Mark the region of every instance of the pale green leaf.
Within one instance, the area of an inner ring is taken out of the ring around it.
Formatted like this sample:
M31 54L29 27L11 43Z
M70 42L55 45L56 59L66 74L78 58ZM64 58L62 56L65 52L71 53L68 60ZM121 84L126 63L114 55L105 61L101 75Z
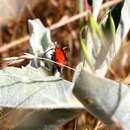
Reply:
M93 2L92 6L93 12L93 16L96 21L99 14L100 10L103 0L93 0L92 4Z
M29 66L25 67L21 68L23 69L18 68L10 67L0 71L0 107L4 109L6 108L10 108L8 114L3 115L0 119L0 125L4 119L9 120L7 121L12 122L12 126L17 127L14 129L23 130L28 130L26 129L32 130L43 129L43 130L55 128L67 122L72 119L83 111L84 111L84 108L73 95L72 92L72 83L63 79L51 76L45 76L42 71L41 69L37 69L30 67L32 66ZM11 121L10 117L12 116L14 117ZM19 117L20 113L23 114ZM13 116L14 114L15 113L15 116ZM18 115L16 115L17 112Z
M82 36L83 35L83 31L86 29L83 27L80 32L80 44L83 54L83 55L85 58L85 59L90 67L92 71L94 69L93 66L92 60L89 54L89 51L86 45L85 46L85 42Z
M129 100L130 98L130 91L129 87L121 83L116 82L109 79L101 78L100 78L94 74L92 74L88 72L83 68L83 64L80 64L76 69L76 70L73 81L74 81L74 87L73 92L76 97L82 102L88 111L92 114L98 119L99 119L103 122L110 127L117 127L113 130L129 130L130 128L130 104Z
M93 34L98 36L98 37L103 39L103 36L102 31L98 23L96 22L92 16L88 16L88 25L92 32L93 33L95 33Z

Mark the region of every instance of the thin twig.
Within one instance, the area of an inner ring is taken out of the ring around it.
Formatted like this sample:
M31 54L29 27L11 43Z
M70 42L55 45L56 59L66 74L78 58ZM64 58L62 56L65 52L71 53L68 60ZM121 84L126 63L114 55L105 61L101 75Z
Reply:
M18 61L18 64L20 60L21 60L30 59L28 60L35 59L42 60L53 63L59 65L60 65L73 71L75 71L75 69L69 66L59 63L56 62L50 59L42 57L37 57L32 54L28 53L24 53L24 55L17 57L13 57L3 58L0 60L4 61L8 61L9 65L14 64L16 64Z
M75 120L74 118L74 123L73 130L77 130L78 120L78 118L76 118Z
M113 6L123 1L124 0L115 0L108 2L104 3L101 7L101 9L105 9L105 8Z
M89 14L87 13L89 12L85 11L79 14L77 14L67 19L66 20L61 22L61 21L57 23L52 25L49 27L51 31L52 30L53 30L61 27L65 25L75 21L83 17L85 17ZM0 53L7 51L7 50L16 46L25 42L29 40L29 35L26 35L26 36L12 42L8 43L1 47L0 48ZM116 4L121 2L123 0L113 0L115 1L110 1L105 3L101 6L101 10L106 8L109 7L116 5Z
M51 31L52 30L53 30L61 27L65 25L75 21L79 19L88 15L88 13L89 12L85 11L81 13L80 13L69 18L64 21L61 21L57 23L52 25L49 27Z
M98 130L101 124L101 123L102 122L98 121L97 120L95 128L94 129L94 130Z
M0 53L7 51L9 49L21 44L29 40L29 35L26 36L12 42L8 43L1 47L0 48Z
M48 61L49 62L54 63L58 65L60 65L73 71L75 71L75 69L70 67L66 65L64 65L60 63L58 63L52 60L45 58L36 57L38 58L36 59Z
M81 13L80 13L69 18L63 21L57 22L59 23L54 24L49 27L51 29L49 30L53 30L63 26L67 24L77 20L88 15L88 13L89 12L85 11ZM109 7L113 6L122 1L123 0L113 0L115 1L110 1L105 3L101 6L101 10L106 8Z

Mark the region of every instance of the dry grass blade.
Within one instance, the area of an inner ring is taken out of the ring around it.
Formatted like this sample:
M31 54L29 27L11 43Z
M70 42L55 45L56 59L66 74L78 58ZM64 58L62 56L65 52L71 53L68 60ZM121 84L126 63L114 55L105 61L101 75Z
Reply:
M75 71L75 69L70 67L71 66L64 65L60 63L58 63L50 59L49 59L42 57L36 57L33 55L29 53L24 53L24 55L17 57L12 57L4 58L0 59L3 61L7 61L9 66L10 65L16 64L23 61L27 59L30 60L36 58L40 60L42 60L50 62L55 64L64 66L64 67L69 69L73 71Z
M0 53L4 52L11 48L23 43L29 40L29 35L26 36L15 41L9 43L1 47L0 48Z

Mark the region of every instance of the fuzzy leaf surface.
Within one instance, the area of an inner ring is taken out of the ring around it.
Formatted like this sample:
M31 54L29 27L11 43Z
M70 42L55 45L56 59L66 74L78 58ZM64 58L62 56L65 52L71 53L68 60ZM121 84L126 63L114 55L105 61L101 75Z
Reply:
M100 78L93 74L89 73L85 70L83 68L81 63L77 68L76 71L74 78L74 87L73 91L74 95L78 98L80 102L82 102L88 111L103 122L111 127L117 127L114 129L119 130L129 130L130 128L130 101L129 103L130 95L130 89L125 85L121 83L115 82L111 80L103 78Z
M72 92L72 83L63 79L52 76L45 76L42 71L41 69L37 69L30 67L32 66L28 66L21 69L19 68L10 67L3 70L0 70L0 107L4 109L9 107L9 111L7 115L6 114L1 117L0 120L1 128L3 123L2 123L4 119L10 120L12 123L14 129L23 130L34 130L41 129L46 130L46 129L50 130L54 128L67 122L72 119L77 115L84 111L84 108L73 95ZM15 117L14 115L15 112ZM21 115L20 117L18 116Z

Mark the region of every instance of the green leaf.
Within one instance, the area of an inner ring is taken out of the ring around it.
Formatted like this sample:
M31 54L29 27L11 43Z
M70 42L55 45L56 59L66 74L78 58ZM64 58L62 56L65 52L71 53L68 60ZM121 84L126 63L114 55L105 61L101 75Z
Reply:
M100 39L101 42L99 43L104 46L105 46L104 37L103 31L102 30L100 26L95 20L93 16L89 15L88 18L88 26L92 32L91 31L92 34L93 39L94 38L98 37L96 38Z
M82 39L81 41L80 44L81 42L81 47L85 58L90 67L92 68L93 65L90 57L88 49L85 45Z
M93 65L92 60L89 54L89 51L86 45L85 46L85 42L82 36L83 34L83 30L84 32L85 27L83 27L80 32L80 45L83 52L83 54L88 64L93 71Z
M96 72L103 76L104 76L107 70L107 67L110 65L112 58L111 58L113 53L111 53L113 49L112 49L111 45L112 45L113 42L114 44L114 40L111 35L111 34L114 35L114 26L112 22L113 22L111 17L108 17L104 31L101 27L101 25L100 25L96 22L92 16L89 16L88 21L88 28L86 36L86 43L89 49L90 55L93 63L94 69L95 67Z
M93 32L95 36L96 35L100 38L104 38L103 35L102 31L98 23L94 20L93 16L90 16L89 14L88 19L88 25L92 32L92 34Z
M115 24L114 23L113 19L111 15L111 12L109 12L108 16L107 14L108 17L105 23L105 25L102 25L104 23L101 23L101 24L104 34L104 36L107 42L110 44L113 42L114 42L116 34Z
M116 30L115 26L114 21L111 14L109 14L110 24L110 28L112 31L111 30L113 39L115 39L116 31Z

